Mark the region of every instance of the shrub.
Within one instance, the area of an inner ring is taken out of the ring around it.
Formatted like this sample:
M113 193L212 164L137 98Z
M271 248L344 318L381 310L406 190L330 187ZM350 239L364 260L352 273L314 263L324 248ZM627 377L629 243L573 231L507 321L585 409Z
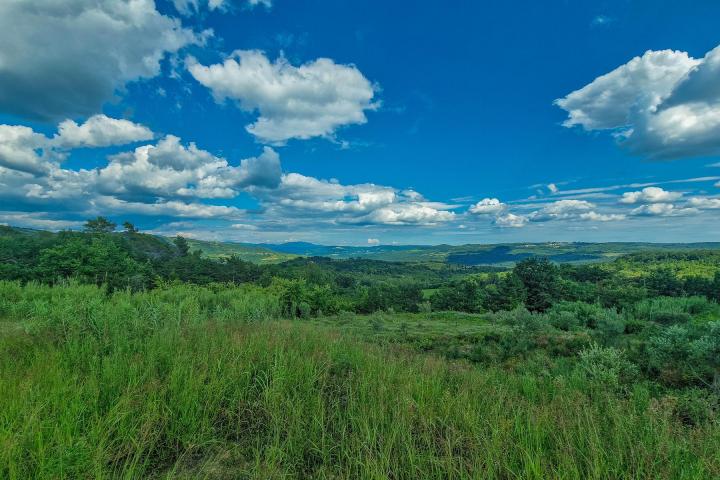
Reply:
M688 326L672 325L649 339L647 344L645 357L651 374L655 375L662 381L671 386L688 386L692 385L716 388L720 382L720 321L694 326Z
M623 351L612 347L604 347L594 344L588 348L581 351L579 355L579 361L577 367L577 372L590 382L591 386L596 389L605 389L618 393L626 393L633 382L637 380L639 373L638 367L627 359Z
M718 422L718 413L720 413L720 398L716 393L698 388L690 388L682 391L677 396L674 411L675 415L685 424L689 426L696 426L705 424L709 422Z
M647 321L651 321L666 325L689 322L693 316L712 315L718 313L718 305L708 300L704 297L686 297L682 298L666 297L656 297L643 300L634 305L631 310L634 317Z

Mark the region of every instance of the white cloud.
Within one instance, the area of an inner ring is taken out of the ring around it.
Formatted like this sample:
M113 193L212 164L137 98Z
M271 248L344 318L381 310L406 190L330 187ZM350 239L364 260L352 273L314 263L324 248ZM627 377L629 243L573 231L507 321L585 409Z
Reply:
M554 194L558 192L559 190L559 189L556 184L552 183L551 183L547 185L548 190L552 193Z
M66 150L54 151L60 142L36 133L26 127L1 126L0 133L6 139L0 142L0 154L13 159L14 164L0 157L0 200L29 208L54 205L61 201L64 209L80 215L115 214L127 213L148 216L234 220L245 216L244 211L236 207L198 202L203 199L232 199L245 192L259 200L264 220L282 228L303 223L349 224L356 225L436 225L454 220L456 205L428 201L419 193L411 189L401 190L386 186L370 184L343 185L336 180L322 180L295 173L283 174L278 154L271 147L265 147L261 155L241 160L235 165L198 147L193 143L183 144L179 138L169 135L152 144L139 146L130 151L109 156L107 165L91 169L74 170L62 168L58 159ZM97 145L109 143L109 135L102 136L95 130L83 131L84 125L75 125L82 132L63 137L62 130L54 139L64 138L64 145ZM235 223L233 229L253 230L251 224ZM26 168L28 164L37 166L33 170ZM113 141L118 141L119 135L112 135ZM53 157L45 159L46 151Z
M6 225L11 225L21 227L54 230L59 230L75 228L82 226L84 222L78 221L47 218L50 214L43 212L22 212L0 211L0 223Z
M187 146L182 145L179 138L169 135L154 145L145 145L137 148L133 151L112 156L108 165L98 171L98 188L102 193L132 199L155 197L233 198L243 189L253 186L273 188L279 184L281 173L279 156L268 146L259 157L242 160L239 166L230 166L227 161L199 148L192 142Z
M368 245L372 246L376 246L380 245L380 240L376 238L368 238L367 241Z
M154 203L150 203L127 201L109 196L99 196L90 202L100 213L111 212L118 214L133 214L149 216L163 216L185 218L211 218L236 219L244 217L244 211L235 207L203 204L195 202L170 201L160 200Z
M210 11L225 11L230 9L231 0L172 0L174 6L179 13L184 16L191 16L199 13L201 9L206 6ZM272 0L246 0L245 4L251 8L259 6L263 6L269 9L272 7Z
M639 202L648 203L666 203L675 201L682 197L682 192L673 192L667 191L659 187L646 187L641 191L625 192L620 200L620 203L629 204L634 204Z
M103 115L96 115L87 120L84 124L80 125L71 120L65 120L58 125L58 133L52 139L34 131L30 127L19 125L0 125L0 167L41 175L48 175L66 156L65 150L81 147L103 147L128 143L152 138L153 134L147 127L125 120L114 119Z
M111 118L99 113L89 118L81 126L69 118L58 125L58 133L53 140L53 144L62 148L95 147L104 147L148 140L152 139L154 135L152 131L144 126L127 120Z
M129 81L154 77L160 73L160 63L166 54L176 52L188 44L203 42L203 36L181 26L178 20L161 14L157 11L153 0L118 1L114 0L70 0L58 1L37 0L33 1L1 1L0 7L0 109L9 113L40 119L56 119L91 114L100 111L102 105Z
M469 208L469 212L474 214L483 215L497 215L501 213L507 209L507 205L501 202L496 198L485 198L480 201Z
M546 221L560 219L565 219L574 218L583 213L591 212L595 205L585 200L565 199L567 200L561 200L548 204L541 209L532 213L528 218L533 221Z
M324 57L295 68L283 56L273 63L260 51L247 51L237 50L220 64L204 66L191 57L186 60L188 70L198 82L210 89L217 103L233 99L242 110L259 113L258 119L246 127L249 132L265 142L280 144L292 138L301 139L324 136L329 138L341 126L366 123L365 111L377 108L377 104L372 102L375 92L374 87L354 65L341 65Z
M183 16L190 16L199 13L202 6L207 5L208 10L215 10L218 8L223 7L225 2L222 0L207 1L201 0L171 0L176 10Z
M630 214L634 216L679 216L692 215L698 213L697 208L689 208L677 207L673 204L669 203L657 203L651 204L643 205L632 210Z
M720 209L720 198L700 197L693 197L688 200L688 204L692 207L700 209Z
M579 218L582 220L596 221L603 222L616 221L623 220L627 217L623 214L601 214L594 211L588 212L579 214Z
M366 215L359 217L347 217L338 219L340 223L363 224L404 225L425 225L429 226L450 221L455 218L455 213L439 209L435 205L428 203L395 203L390 205L376 209Z
M426 201L419 193L412 190L398 190L392 187L370 184L343 185L334 180L329 181L294 173L283 174L281 185L275 189L253 189L253 193L259 197L269 213L286 218L295 218L304 217L316 220L322 219L334 223L374 225L434 225L452 220L456 215L449 210L457 206L436 202Z
M131 151L110 156L108 164L102 167L76 170L62 168L59 161L61 155L47 145L56 143L26 127L0 125L0 201L27 209L54 208L61 202L63 210L85 216L112 213L131 213L150 216L235 219L243 216L244 212L236 207L201 203L197 199L231 198L255 188L271 190L279 185L282 173L279 156L268 146L261 155L241 160L238 165L230 165L226 160L200 149L193 144L183 145L178 137L168 136L153 145L143 145ZM99 137L91 130L82 141L69 140L63 144L100 144L108 142L107 137Z
M242 223L236 223L231 225L231 228L237 230L245 230L254 231L258 230L258 227L254 225L250 224Z
M508 213L503 215L496 217L494 222L497 226L504 227L519 228L525 226L529 219L525 216Z
M36 174L40 174L48 171L50 156L48 152L48 138L35 132L31 128L24 126L0 125L0 167L4 167L9 169Z
M256 6L261 5L266 7L267 8L271 8L274 1L270 0L248 0L248 4L252 6Z
M621 220L626 217L622 214L605 214L595 211L596 205L590 202L584 200L570 199L565 199L551 203L536 211L531 213L528 217L529 220L535 222L541 222L557 220L571 220L594 221L604 222Z
M626 64L619 67L609 73L596 78L593 82L561 99L556 99L555 104L567 111L569 116L564 125L569 127L579 125L587 130L624 128L633 124L632 115L636 112L643 112L655 106L670 94L679 80L684 77L691 68L699 63L684 52L665 50L647 52L641 57L636 57Z
M650 51L607 74L599 77L588 85L554 102L569 113L564 125L569 127L579 125L588 130L615 130L621 144L635 152L655 158L676 158L720 154L720 90L717 79L720 74L720 46L705 54L704 59L694 59L684 52L667 50L661 51Z

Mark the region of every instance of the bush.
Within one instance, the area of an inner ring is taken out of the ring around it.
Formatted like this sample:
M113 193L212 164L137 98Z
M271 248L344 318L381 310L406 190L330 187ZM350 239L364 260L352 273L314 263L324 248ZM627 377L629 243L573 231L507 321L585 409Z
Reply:
M716 393L698 388L691 388L682 391L676 398L674 413L683 423L689 426L696 426L705 424L709 422L718 422L718 415L720 412L720 398Z
M594 344L588 348L581 351L579 355L579 361L576 369L577 373L590 382L591 386L596 389L611 391L617 393L627 393L632 383L637 380L639 373L638 367L626 358L624 352L612 347L604 347Z
M606 309L598 304L590 304L582 302L558 302L547 312L551 323L558 328L565 330L569 330L574 327L581 326L594 330L594 336L604 343L610 342L625 331L625 319L614 309Z
M720 321L694 326L673 325L648 339L645 355L649 371L667 385L678 387L687 386L704 386L716 389L720 383Z
M690 321L693 316L712 316L717 315L720 311L718 305L704 297L683 297L679 298L671 297L656 297L642 300L633 306L631 310L634 317L643 320L656 322L665 325L669 325L677 323L686 323Z
M548 314L551 323L554 327L564 331L568 331L576 329L581 326L581 321L575 313L570 311L565 311L551 310Z

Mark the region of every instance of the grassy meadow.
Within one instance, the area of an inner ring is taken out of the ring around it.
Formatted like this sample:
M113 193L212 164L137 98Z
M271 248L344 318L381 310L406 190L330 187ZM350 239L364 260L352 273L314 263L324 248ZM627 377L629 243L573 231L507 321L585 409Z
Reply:
M689 425L675 414L676 397L657 393L650 383L636 382L614 391L571 362L546 367L527 358L525 368L499 363L480 365L420 347L401 338L423 335L432 339L455 331L462 339L483 329L503 328L496 318L457 314L346 316L283 320L274 290L255 287L168 285L145 292L117 291L110 295L101 287L69 283L53 286L0 281L0 477L9 479L106 478L256 478L387 479L447 478L687 479L720 477L720 425L712 420Z

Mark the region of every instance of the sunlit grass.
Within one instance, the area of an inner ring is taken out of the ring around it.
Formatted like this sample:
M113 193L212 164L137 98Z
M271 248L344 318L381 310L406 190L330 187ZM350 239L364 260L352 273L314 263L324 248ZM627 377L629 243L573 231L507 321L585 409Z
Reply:
M586 388L582 378L531 375L446 361L433 356L416 354L401 345L368 345L332 322L278 321L277 301L259 288L206 288L175 286L138 294L117 293L111 297L93 286L51 287L0 283L0 478L259 478L410 478L580 478L584 479L713 478L720 476L720 428L716 425L691 428L682 426L640 386L624 398ZM443 320L472 326L472 315Z

